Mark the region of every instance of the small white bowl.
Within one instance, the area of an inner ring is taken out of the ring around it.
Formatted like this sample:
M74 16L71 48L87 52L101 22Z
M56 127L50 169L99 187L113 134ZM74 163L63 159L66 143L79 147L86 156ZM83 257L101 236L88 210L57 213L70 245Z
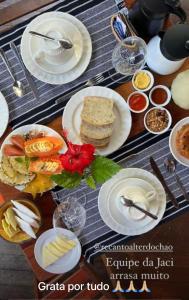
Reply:
M132 84L135 90L143 92L149 91L153 86L154 84L154 77L153 75L150 71L146 70L142 70L144 69L140 70L136 72L135 73L133 76L132 80ZM151 81L149 85L146 89L140 89L135 86L134 80L137 74L143 72L149 75Z
M161 107L159 106L163 107L167 105L168 105L169 101L170 103L171 97L171 92L167 86L161 85L158 85L154 86L151 90L149 94L149 99L152 105L157 107ZM164 89L166 91L167 95L167 99L163 104L159 104L155 103L152 99L152 93L157 89Z
M145 111L146 111L147 107L148 109L149 104L149 100L148 96L144 93L140 91L136 91L132 93L131 93L128 98L127 101L127 103L129 107L130 111L132 111L134 113L141 113ZM146 105L142 110L138 111L133 110L130 106L129 101L132 96L136 94L139 94L145 97L146 101Z
M148 110L145 115L144 118L144 125L146 129L147 130L151 133L157 135L165 133L171 126L172 122L172 117L170 113L167 109L164 108L159 106L160 107L154 107ZM150 130L146 123L146 119L149 112L153 110L157 110L157 109L159 110L166 111L167 115L168 115L169 121L167 127L163 130L159 132L152 131L151 128Z

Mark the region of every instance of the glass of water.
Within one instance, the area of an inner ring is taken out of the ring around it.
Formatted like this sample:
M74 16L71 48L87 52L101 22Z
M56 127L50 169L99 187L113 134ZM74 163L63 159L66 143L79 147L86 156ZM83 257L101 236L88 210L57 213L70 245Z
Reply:
M53 226L56 231L56 228L65 228L74 232L76 236L79 236L83 229L85 225L86 219L86 212L85 208L86 202L86 198L85 194L81 193L78 192L70 196L65 197L60 203L55 210L53 216Z
M138 70L143 68L146 62L147 50L147 46L144 40L136 36L132 36L125 39L118 44L116 46L113 51L112 58L112 63L116 71L121 74L126 76L130 76L134 74Z

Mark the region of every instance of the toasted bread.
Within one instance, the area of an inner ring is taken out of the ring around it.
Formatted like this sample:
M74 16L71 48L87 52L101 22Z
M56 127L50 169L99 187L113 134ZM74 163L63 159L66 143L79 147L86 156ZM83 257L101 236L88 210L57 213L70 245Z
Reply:
M101 97L89 96L84 98L84 102L83 109L81 115L81 119L87 123L91 125L98 126L108 125L113 123L115 118L114 112L113 111L113 107L114 103L113 100Z

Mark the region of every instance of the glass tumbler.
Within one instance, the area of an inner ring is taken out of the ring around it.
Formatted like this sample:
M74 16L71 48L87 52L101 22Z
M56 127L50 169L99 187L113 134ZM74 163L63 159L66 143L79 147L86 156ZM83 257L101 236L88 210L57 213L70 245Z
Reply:
M53 226L56 231L56 228L65 228L74 232L76 236L79 236L83 229L85 225L86 219L86 212L85 208L86 202L86 196L83 194L78 192L70 196L65 197L60 203L55 210L53 216Z
M147 50L147 46L144 40L136 36L132 36L125 39L116 45L116 46L113 51L112 58L112 62L113 66L117 72L121 74L126 76L130 76L134 74L138 70L143 68L146 62Z

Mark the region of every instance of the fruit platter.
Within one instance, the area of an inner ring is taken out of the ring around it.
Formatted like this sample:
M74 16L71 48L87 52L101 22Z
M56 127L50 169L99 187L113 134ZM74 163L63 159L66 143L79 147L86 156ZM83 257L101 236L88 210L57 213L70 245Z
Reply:
M64 153L67 149L64 139L56 132L51 128L41 125L33 124L18 128L8 135L1 146L0 155L0 180L7 185L13 186L17 189L33 195L34 198L37 193L42 193L51 189L56 185L51 179L51 175L61 173L62 168L60 162L57 158L59 154Z

